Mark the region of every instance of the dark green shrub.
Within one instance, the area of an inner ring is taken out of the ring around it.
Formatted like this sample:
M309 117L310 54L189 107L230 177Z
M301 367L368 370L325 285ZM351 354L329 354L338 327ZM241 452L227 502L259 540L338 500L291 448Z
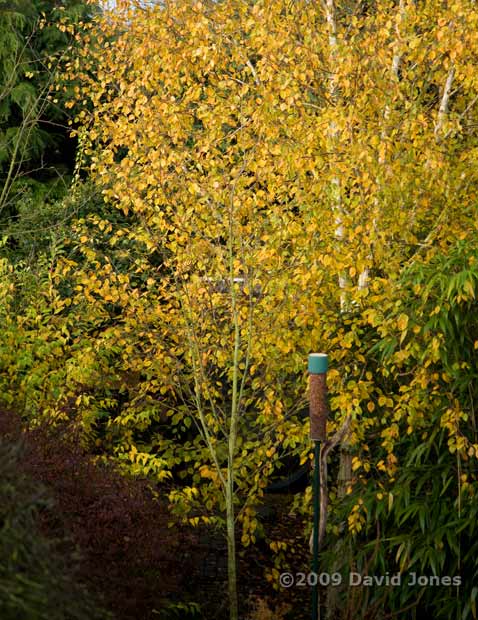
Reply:
M0 619L5 620L98 620L110 617L97 608L85 588L75 581L76 554L61 553L61 546L67 541L50 541L39 531L38 518L40 511L52 508L52 504L42 487L19 471L19 463L22 458L22 448L20 443L10 443L0 439L0 470L2 474L0 481ZM67 549L71 549L71 544L66 544Z

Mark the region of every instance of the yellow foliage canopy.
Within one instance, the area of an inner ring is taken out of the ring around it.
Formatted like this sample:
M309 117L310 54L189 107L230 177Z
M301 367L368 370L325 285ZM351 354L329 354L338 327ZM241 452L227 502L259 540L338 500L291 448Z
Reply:
M303 397L305 356L312 350L330 351L335 369L329 376L333 410L354 416L353 441L362 441L371 427L379 426L385 450L392 453L401 418L413 425L434 403L433 376L425 364L416 374L412 388L390 396L384 393L369 368L367 332L398 333L397 368L416 353L409 316L400 310L393 325L385 322L386 313L400 307L394 283L403 267L421 260L425 263L455 240L476 234L476 164L478 16L473 2L441 3L434 1L392 3L378 0L374 11L349 13L341 2L332 16L317 2L276 0L219 2L165 2L146 7L123 3L100 18L85 40L81 61L70 64L65 75L82 81L70 105L83 104L75 121L94 180L102 189L104 200L123 212L127 226L112 228L101 218L93 224L112 252L126 240L141 251L133 274L120 274L78 224L78 236L88 268L59 264L76 282L75 304L100 317L107 304L116 304L123 321L103 334L103 342L116 342L124 367L143 376L139 393L112 423L122 429L124 444L134 443L134 428L146 428L158 411L144 416L144 398L169 394L202 411L214 438L227 423L224 403L231 400L232 352L238 346L240 380L245 390L242 408L260 425L274 417L278 425L267 441L283 441L306 452L306 431L286 416ZM252 442L258 469L271 457ZM243 480L254 478L244 449ZM395 461L390 459L378 469L394 473ZM428 341L431 364L440 345ZM158 436L154 450L171 449ZM216 482L205 465L201 477ZM417 402L417 388L431 393ZM350 517L361 523L360 509ZM189 388L181 379L188 372ZM128 444L122 453L133 454Z

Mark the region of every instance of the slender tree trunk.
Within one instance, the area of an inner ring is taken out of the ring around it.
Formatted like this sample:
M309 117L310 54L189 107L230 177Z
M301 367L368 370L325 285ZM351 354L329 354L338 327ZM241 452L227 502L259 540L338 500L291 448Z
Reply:
M239 372L241 341L240 319L237 304L237 297L235 288L234 257L233 243L234 233L234 187L230 199L229 226L229 276L231 296L231 313L234 332L234 344L232 364L232 387L231 408L228 435L228 470L226 492L227 549L228 553L228 583L230 620L238 620L237 571L237 566L235 540L234 480L235 468L235 456L237 440L238 419L240 408L240 401L242 393L242 386L239 379Z
M329 94L332 104L336 104L338 96L338 80L336 72L337 68L338 53L337 21L335 0L326 0L324 7L328 29L330 74L329 89ZM342 190L340 178L336 175L332 180L334 206L333 207L335 219L335 237L338 245L344 243ZM347 485L352 473L350 448L345 437L340 448L339 489ZM339 274L338 284L340 289L340 303L341 313L348 309L348 297L347 293L348 277L346 273ZM331 152L337 149L339 137L336 125L332 122L329 127L329 133L331 145Z
M400 0L396 24L397 41L396 41L394 54L392 59L391 70L391 82L399 82L399 74L403 51L400 42L400 23L405 19L405 0ZM358 280L358 290L364 290L368 288L369 278L369 268L364 268L360 274ZM383 118L385 125L381 132L381 138L383 142L389 134L386 124L389 119L391 112L391 107L387 104L384 110ZM385 155L381 153L378 159L379 166L383 167L385 163ZM377 187L381 184L380 178L377 177ZM377 198L375 202L376 210L379 206ZM373 228L376 226L376 217L374 217Z
M326 0L325 9L328 29L330 74L329 83L329 95L332 105L336 104L338 96L336 68L338 49L336 11L335 0ZM344 240L343 217L342 190L339 176L334 176L332 180L333 199L332 197L335 226L335 238L340 245ZM348 280L347 274L344 272L338 277L340 292L340 306L342 312L346 310L347 304L347 295L346 291ZM339 139L339 135L335 122L330 122L329 129L330 152L336 151Z
M233 364L233 390L231 408L231 414L229 432L229 445L226 496L227 547L228 585L230 616L230 620L238 620L237 572L235 537L234 483L235 462L234 464L237 435L238 409L238 377L239 355L240 334L237 314L235 312L235 302L234 305L235 337L235 342Z
M455 75L455 69L453 65L452 65L448 73L439 107L437 121L434 130L434 134L437 141L441 141L441 135L444 122L448 113L450 97Z
M235 514L234 510L233 465L228 466L228 476L226 492L226 510L227 532L227 556L228 578L228 592L229 600L230 620L238 620L237 573L235 539Z

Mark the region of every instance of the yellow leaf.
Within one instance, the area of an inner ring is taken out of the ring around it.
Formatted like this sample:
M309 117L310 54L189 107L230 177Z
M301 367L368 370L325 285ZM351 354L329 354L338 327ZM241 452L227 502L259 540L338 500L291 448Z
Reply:
M406 314L402 313L398 318L397 322L398 328L402 331L403 331L407 328L408 324L409 318Z

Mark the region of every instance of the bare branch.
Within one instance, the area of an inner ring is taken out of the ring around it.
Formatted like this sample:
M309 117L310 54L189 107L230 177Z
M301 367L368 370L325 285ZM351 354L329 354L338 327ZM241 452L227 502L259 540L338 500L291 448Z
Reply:
M461 121L466 115L474 106L478 101L478 96L477 94L467 106L463 112L458 116L458 120ZM452 132L452 129L449 129L445 135L443 136L443 140L445 140L449 137Z

